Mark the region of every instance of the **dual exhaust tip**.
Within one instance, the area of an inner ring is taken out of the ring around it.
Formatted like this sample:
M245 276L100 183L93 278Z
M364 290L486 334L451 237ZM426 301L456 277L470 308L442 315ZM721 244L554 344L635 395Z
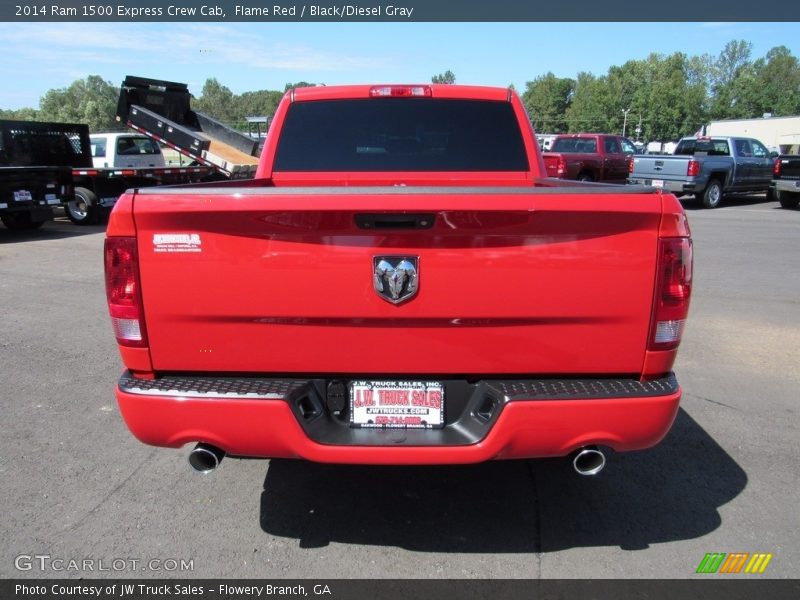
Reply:
M189 454L189 462L192 468L197 472L204 474L210 473L218 467L225 455L225 451L212 445L200 442ZM572 463L575 471L579 474L585 476L593 476L599 474L605 466L606 460L604 453L595 446L589 446L578 449L572 456Z
M190 452L188 460L191 467L197 472L204 474L210 473L218 467L225 455L225 451L212 445L200 442L196 445L194 449Z
M572 463L575 470L578 474L585 476L593 476L599 474L605 466L606 460L604 453L595 446L587 446L577 450L572 456Z

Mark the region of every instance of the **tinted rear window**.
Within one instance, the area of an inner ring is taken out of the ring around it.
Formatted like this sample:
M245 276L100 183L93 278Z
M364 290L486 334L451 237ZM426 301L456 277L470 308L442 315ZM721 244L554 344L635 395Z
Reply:
M597 153L597 145L596 138L558 138L551 144L550 152L569 153Z
M512 106L508 102L438 99L386 98L298 102L289 108L278 145L274 169L282 172L307 171L526 171L529 167L522 137Z
M693 155L696 153L707 153L708 155L729 156L730 153L728 144L726 140L718 139L706 139L700 140L690 139L686 139L680 141L675 151L675 155Z
M155 142L149 138L145 137L120 137L117 141L117 155L139 155L143 154L150 155L159 154L160 150Z

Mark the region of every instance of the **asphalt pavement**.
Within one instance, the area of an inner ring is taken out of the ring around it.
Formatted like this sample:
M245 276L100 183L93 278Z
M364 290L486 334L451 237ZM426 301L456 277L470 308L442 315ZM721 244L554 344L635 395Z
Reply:
M795 577L800 558L800 512L797 507L800 456L798 406L800 383L800 210L790 211L757 197L731 201L711 212L686 205L695 245L695 285L689 321L675 370L684 390L682 408L668 437L653 450L610 456L606 469L597 478L578 477L564 459L496 462L472 466L418 468L329 466L297 461L225 460L216 472L204 477L189 470L187 451L145 447L130 435L119 415L112 392L122 367L107 317L102 270L103 226L77 227L61 218L37 232L19 235L0 228L0 385L2 434L0 438L0 577L114 577L513 578L691 578L706 552L766 552L774 555L763 577ZM71 570L69 560L88 561L92 569Z

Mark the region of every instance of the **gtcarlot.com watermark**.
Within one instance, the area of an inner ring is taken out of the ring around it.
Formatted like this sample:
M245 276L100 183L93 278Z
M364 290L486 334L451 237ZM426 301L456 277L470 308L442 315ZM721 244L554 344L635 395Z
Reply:
M134 558L74 558L56 557L46 554L22 554L15 557L14 566L19 571L48 572L78 572L82 573L103 572L140 572L144 571L157 572L194 572L194 559L172 558L152 558L148 559Z

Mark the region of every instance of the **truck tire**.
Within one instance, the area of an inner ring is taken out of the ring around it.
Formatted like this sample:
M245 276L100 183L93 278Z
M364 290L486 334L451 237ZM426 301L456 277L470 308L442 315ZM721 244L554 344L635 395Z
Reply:
M788 209L792 209L797 208L800 203L800 193L795 193L783 191L777 191L777 189L775 193L779 202L782 207Z
M702 194L698 194L698 199L701 201L703 206L710 209L716 208L720 205L723 195L722 185L719 179L711 179Z
M96 195L90 190L80 187L75 187L75 199L69 203L65 208L65 212L70 221L77 225L86 225L98 223L98 211Z
M45 221L34 221L29 213L25 212L16 212L2 215L0 219L7 228L12 231L21 231L38 229L43 225Z
M591 173L583 172L578 175L577 180L577 181L588 182L593 182L594 178Z

